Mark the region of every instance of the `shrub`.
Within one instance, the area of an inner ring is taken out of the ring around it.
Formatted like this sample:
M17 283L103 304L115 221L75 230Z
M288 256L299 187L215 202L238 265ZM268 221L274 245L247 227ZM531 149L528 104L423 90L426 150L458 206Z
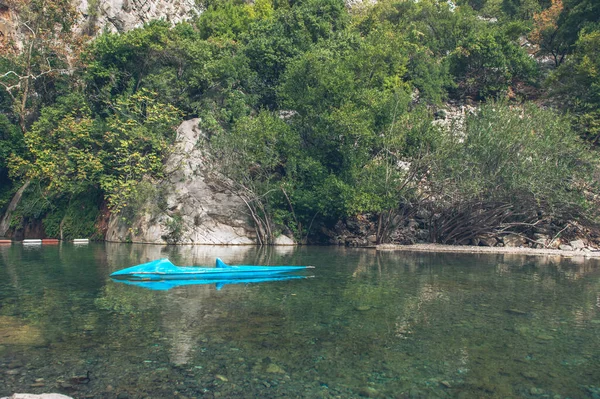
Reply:
M435 202L428 203L438 220L432 220L433 239L440 242L461 243L476 235L516 226L543 218L562 219L566 220L592 217L592 206L585 193L597 191L592 178L596 162L591 151L571 128L568 120L549 110L544 110L530 103L522 107L512 107L504 103L488 103L481 108L477 114L467 116L464 133L445 135L431 162L429 191Z

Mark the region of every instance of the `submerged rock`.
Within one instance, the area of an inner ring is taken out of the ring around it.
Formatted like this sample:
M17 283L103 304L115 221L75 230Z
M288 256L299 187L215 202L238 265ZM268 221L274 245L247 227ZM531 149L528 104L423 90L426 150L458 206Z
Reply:
M358 392L360 396L370 398L377 398L381 397L381 395L379 391L372 387L362 387L364 388L360 388Z
M276 364L272 363L267 366L266 371L268 373L281 374L285 374L285 370L281 367Z

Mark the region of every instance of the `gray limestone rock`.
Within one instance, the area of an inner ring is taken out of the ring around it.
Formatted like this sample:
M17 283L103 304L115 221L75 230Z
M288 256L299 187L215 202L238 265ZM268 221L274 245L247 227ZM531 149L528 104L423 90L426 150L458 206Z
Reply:
M159 207L148 204L129 224L117 215L111 216L106 237L107 241L126 242L194 244L209 244L232 245L256 244L256 237L254 229L247 215L246 205L240 198L225 190L209 171L207 167L207 159L203 146L205 138L198 126L199 119L192 119L182 123L177 130L177 136L172 152L165 164L167 179L156 186L156 190L162 194L164 204ZM156 198L148 200L156 202Z
M106 30L114 32L124 32L139 27L152 20L163 19L175 24L175 23L190 19L200 14L201 10L193 0L147 0L143 1L129 0L101 0L97 1L81 0L76 3L82 16L80 26L92 31L99 31Z
M582 249L586 247L586 245L584 241L580 239L578 239L576 240L570 241L569 244L573 249Z

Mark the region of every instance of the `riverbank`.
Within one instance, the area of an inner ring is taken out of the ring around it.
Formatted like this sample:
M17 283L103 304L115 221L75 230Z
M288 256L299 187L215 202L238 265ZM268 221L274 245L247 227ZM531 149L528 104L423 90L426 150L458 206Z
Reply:
M379 251L396 251L419 252L470 253L475 254L479 253L502 254L517 254L537 256L551 256L574 257L579 257L600 258L600 250L585 248L577 250L546 249L532 248L508 247L494 247L472 246L461 246L434 244L417 244L407 245L385 244L381 244L373 247Z

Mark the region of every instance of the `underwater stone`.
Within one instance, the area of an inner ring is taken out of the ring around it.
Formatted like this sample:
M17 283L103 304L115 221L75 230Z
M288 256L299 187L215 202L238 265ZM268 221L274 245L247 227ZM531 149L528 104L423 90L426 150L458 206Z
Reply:
M544 394L544 390L542 389L533 387L533 388L530 389L530 394L533 395L540 395Z
M359 389L359 395L364 397L371 398L378 398L381 396L379 392L374 388L370 387L364 387Z
M266 369L266 372L270 373L281 374L285 374L285 370L279 366L273 363L272 363L268 365Z
M538 378L538 374L536 372L532 371L525 371L521 373L524 377L530 379L534 379Z

